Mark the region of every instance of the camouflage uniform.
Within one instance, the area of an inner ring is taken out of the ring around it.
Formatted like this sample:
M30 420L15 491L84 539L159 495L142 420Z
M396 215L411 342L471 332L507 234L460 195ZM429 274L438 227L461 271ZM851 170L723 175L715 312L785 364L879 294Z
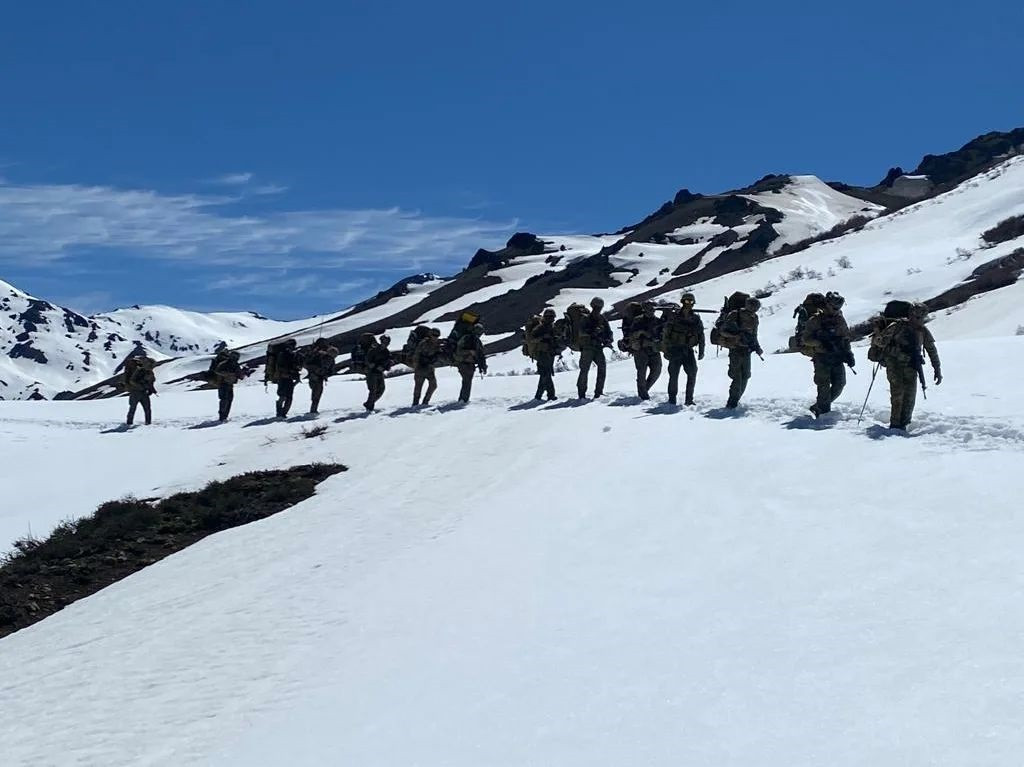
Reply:
M487 370L485 351L480 337L484 333L481 325L475 325L472 332L463 334L457 341L453 357L461 378L459 401L469 403L474 375L477 370L485 374Z
M655 316L653 305L645 305L642 315L633 319L630 323L627 344L633 356L637 377L637 395L643 400L650 399L650 390L661 375L662 361L660 350L660 337L662 322Z
M390 340L387 336L382 336L381 342L374 341L367 350L365 358L366 374L366 383L368 391L368 396L364 406L367 411L373 411L376 404L385 392L385 373L392 365L391 351L387 348Z
M705 356L705 337L703 323L699 315L692 311L694 301L691 294L684 294L682 307L671 314L666 320L662 334L662 349L668 361L669 382L668 387L668 396L670 404L677 404L679 371L682 367L686 374L685 405L692 405L697 371L697 361ZM699 350L695 357L694 346Z
M422 398L422 405L428 405L437 387L435 370L440 354L440 342L437 333L433 332L417 344L412 356L412 365L414 372L414 385L413 406L418 406L421 402L421 396L424 382L428 388Z
M539 378L535 399L541 400L546 394L548 400L556 400L556 395L553 377L554 373L554 361L560 350L554 325L555 313L550 310L546 310L541 323L534 328L531 333L531 341L538 372Z
M755 299L749 299L746 307L731 311L726 317L719 331L721 337L729 349L729 360L728 373L731 383L726 407L730 409L736 408L744 392L751 375L751 353L763 353L756 337L759 323L757 313L761 303Z
M279 418L283 418L287 416L292 404L296 383L301 379L301 361L293 340L277 352L277 390L276 413Z
M151 404L150 396L156 394L155 385L155 376L153 370L154 361L147 357L136 358L132 371L127 375L125 382L129 397L129 407L126 420L126 425L132 425L137 408L141 404L144 414L146 425L150 425L152 421Z
M841 394L846 384L845 365L854 366L855 359L850 346L850 333L840 308L841 300L830 295L825 299L830 302L806 321L801 337L801 345L810 353L814 372L813 379L817 389L817 398L811 410L816 416L830 412L831 405Z
M581 323L580 346L580 369L577 381L577 389L579 398L585 398L588 386L589 371L592 364L596 366L596 379L594 393L595 398L602 396L605 383L607 366L603 347L611 346L613 335L609 324L602 314L603 300L595 298L591 303L592 311L584 317Z
M923 366L922 346L927 355L934 372L934 381L937 386L942 380L940 361L932 334L923 324L924 314L922 309L908 320L896 320L892 329L888 333L889 341L882 352L881 364L885 365L890 388L891 407L890 428L905 430L911 421L916 402L917 385L919 380L918 369Z
M225 350L218 353L211 366L213 374L213 379L218 388L218 418L222 423L228 419L233 401L233 392L235 383L242 377L242 371L239 362L239 352Z
M311 391L311 400L310 413L316 416L326 380L334 373L337 357L339 350L324 339L320 338L314 344L314 348L305 360L305 366L307 370L307 378Z

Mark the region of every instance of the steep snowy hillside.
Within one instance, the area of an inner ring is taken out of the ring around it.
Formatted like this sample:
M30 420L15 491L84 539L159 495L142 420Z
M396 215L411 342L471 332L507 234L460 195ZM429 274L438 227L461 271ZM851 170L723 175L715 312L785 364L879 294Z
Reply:
M331 381L326 394L322 438L305 438L305 419L269 423L270 397L257 384L239 386L234 419L226 425L202 429L216 407L213 393L165 392L155 400L156 425L123 433L108 431L123 415L124 401L0 403L0 438L6 471L3 539L48 527L126 493L157 497L251 469L332 460L351 469L323 484L315 497L277 516L211 537L0 642L0 739L5 767L45 765L304 765L666 765L1012 767L1024 752L1018 702L1024 694L1019 593L1024 528L1014 477L1024 455L1024 421L1016 397L1024 337L939 344L947 380L922 401L909 438L886 432L886 383L878 381L864 423L855 420L870 379L863 355L833 421L816 424L805 411L812 395L810 364L798 355L772 356L756 365L743 411L724 413L725 359L710 355L701 367L695 410L669 408L660 382L653 402L635 400L631 362L612 362L604 401L530 404L535 378L491 375L478 383L469 407L453 409L454 375L442 371L437 406L412 411L409 378L389 380L381 414L363 417L361 382ZM559 392L573 391L574 372L557 375Z
M251 313L223 313L203 314L162 306L135 307L89 317L33 297L0 280L0 399L29 399L50 398L62 392L77 390L112 376L127 356L140 347L157 359L210 353L219 339L237 345L296 330L313 323L314 319L288 323L272 321Z

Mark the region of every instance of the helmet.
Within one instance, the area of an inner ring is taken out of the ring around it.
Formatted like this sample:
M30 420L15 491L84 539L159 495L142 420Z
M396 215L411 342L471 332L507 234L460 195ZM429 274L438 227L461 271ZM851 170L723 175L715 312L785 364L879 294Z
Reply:
M680 303L691 303L691 304L695 303L695 298L693 293L687 292L688 293L683 293L680 299Z
M289 347L293 348L297 346L297 340L293 338L290 338L286 340L285 345Z
M380 341L381 345L387 346L390 342L391 340L389 336L385 334L380 337Z
M595 308L599 307L603 307L605 303L603 299L599 297L593 297L590 302L590 306Z
M910 306L909 316L913 318L922 319L929 313L927 306L921 302L916 302Z
M838 292L828 292L825 297L826 305L836 309L841 309L845 302L845 299Z
M220 340L215 344L214 349L215 352L219 352L223 351L227 349L228 345L224 340Z
M440 329L436 328L431 328L430 331L430 335L436 338L440 337L441 333Z
M478 323L473 326L473 333L478 336L484 335L485 329L483 325Z
M327 347L328 343L327 338L319 337L313 344L314 348L319 349L323 349Z
M643 312L654 311L655 307L654 303L649 301L644 301L641 306Z
M751 297L746 300L745 307L749 310L754 312L758 311L761 307L761 303L756 297Z
M545 309L542 316L545 318L550 318L554 319L556 317L556 313L553 309L549 308Z

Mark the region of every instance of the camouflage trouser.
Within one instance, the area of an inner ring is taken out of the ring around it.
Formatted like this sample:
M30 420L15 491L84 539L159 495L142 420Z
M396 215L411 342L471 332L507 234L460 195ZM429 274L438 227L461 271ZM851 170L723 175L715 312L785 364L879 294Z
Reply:
M597 372L594 393L595 397L602 395L605 383L607 366L603 347L587 348L580 351L580 370L577 382L577 389L580 398L585 398L588 386L589 371L592 364L596 365Z
M220 383L218 386L218 397L219 403L218 416L221 421L227 420L230 412L233 401L234 389L234 384L230 383Z
M917 372L912 366L896 365L888 365L886 370L890 388L891 407L890 426L906 429L911 421L915 406L918 381Z
M469 403L473 381L477 366L473 363L459 363L457 366L461 379L461 385L459 397L460 401Z
M425 394L422 399L422 404L427 406L437 387L437 382L434 368L419 368L414 370L414 383L413 406L420 405L423 384L427 382L427 389Z
M669 358L668 367L669 380L668 385L668 395L670 403L675 403L678 395L678 379L681 368L686 374L685 405L693 404L693 397L697 372L697 361L693 348L684 348L681 352L675 353Z
M745 348L729 349L729 356L728 375L732 382L730 386L727 407L733 408L737 406L744 392L751 375L751 360L752 350Z
M286 417L291 407L293 398L296 381L291 379L280 379L277 384L277 390L276 413L278 417Z
M537 355L536 361L539 378L537 390L535 395L536 399L541 399L545 394L550 399L554 399L556 395L553 377L555 356L547 353Z
M814 409L819 414L830 412L831 405L841 394L846 384L845 366L843 361L829 356L817 356L812 359L814 372L813 380L817 388L817 396Z
M385 378L383 370L372 370L366 373L366 383L368 390L368 397L364 405L367 410L373 410L376 404L383 395L385 391Z
M127 425L132 425L137 407L141 404L145 418L145 422L148 426L152 422L151 411L151 401L149 392L129 391L129 407L126 420Z
M650 390L660 377L662 366L662 358L659 351L647 349L632 352L637 375L637 388L638 396L642 399L648 399L650 395Z
M310 413L314 414L318 413L319 404L321 400L325 383L324 379L317 377L309 377L308 381L311 392L311 398Z

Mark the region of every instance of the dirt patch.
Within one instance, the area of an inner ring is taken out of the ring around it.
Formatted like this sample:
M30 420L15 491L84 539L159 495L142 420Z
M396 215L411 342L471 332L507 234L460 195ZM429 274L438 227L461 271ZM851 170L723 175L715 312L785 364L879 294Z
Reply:
M90 595L214 533L252 522L282 511L312 496L318 483L347 469L342 465L316 464L281 470L247 473L222 482L214 482L198 492L178 494L155 503L132 498L104 503L92 516L60 524L46 540L22 539L0 565L0 638L37 622L76 601Z

